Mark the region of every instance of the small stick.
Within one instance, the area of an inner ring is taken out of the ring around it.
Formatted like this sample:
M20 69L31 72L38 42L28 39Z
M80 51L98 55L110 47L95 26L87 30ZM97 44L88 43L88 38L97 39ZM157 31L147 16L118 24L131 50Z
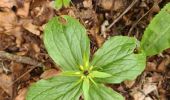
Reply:
M138 19L140 20L138 20L133 24L128 33L128 36L130 36L132 31L139 22L151 11L153 7L147 11L143 16Z
M0 51L0 58L2 58L10 60L15 61L19 63L22 63L34 66L39 67L43 67L43 64L39 62L36 60L32 59L28 57L25 57L12 54L9 53L4 51Z
M108 26L106 30L108 30L117 22L130 10L135 4L138 0L134 0L124 12L117 18Z
M33 67L23 74L13 81L10 85L11 87L13 85L22 78L27 74L31 72L32 70L36 68L34 65Z

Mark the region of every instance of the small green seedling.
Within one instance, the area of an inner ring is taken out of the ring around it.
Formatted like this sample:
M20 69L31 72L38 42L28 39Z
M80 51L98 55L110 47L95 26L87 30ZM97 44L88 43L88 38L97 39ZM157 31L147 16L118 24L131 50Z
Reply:
M56 9L59 9L63 7L68 7L71 1L72 0L55 0L55 5Z
M30 87L27 95L26 100L79 100L81 97L85 100L124 100L125 98L120 94L116 92L112 89L104 85L107 84L115 84L123 82L125 80L134 80L137 76L141 74L145 67L146 63L146 56L151 56L157 54L161 52L165 49L170 47L170 4L167 4L156 16L152 21L144 33L141 44L137 39L133 37L121 36L116 36L112 37L105 42L102 47L98 49L96 53L90 59L90 42L88 37L86 33L86 29L75 19L71 17L67 16L55 17L50 20L47 24L45 29L44 38L44 43L47 50L50 56L59 67L62 72L59 75L46 80L41 80L36 83ZM137 48L138 52L134 53Z

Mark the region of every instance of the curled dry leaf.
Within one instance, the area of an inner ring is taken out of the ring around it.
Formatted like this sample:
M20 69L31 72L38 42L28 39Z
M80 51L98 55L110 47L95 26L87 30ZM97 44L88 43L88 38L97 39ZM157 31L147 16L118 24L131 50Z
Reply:
M47 79L57 75L59 72L58 70L54 69L48 69L50 70L46 70L40 77L44 79Z
M34 34L39 36L40 34L39 27L35 25L34 25L30 22L26 23L24 23L23 26L26 30Z
M31 45L33 49L36 53L39 53L40 51L40 47L37 45L39 44L33 43Z

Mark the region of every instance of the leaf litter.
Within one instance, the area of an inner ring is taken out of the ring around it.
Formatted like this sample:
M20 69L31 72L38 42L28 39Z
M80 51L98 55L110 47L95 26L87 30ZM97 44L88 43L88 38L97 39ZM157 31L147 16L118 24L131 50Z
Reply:
M55 67L54 63L49 57L44 47L42 40L43 28L49 19L56 15L68 14L76 18L80 19L81 23L84 23L88 31L88 34L91 40L91 52L95 52L103 43L105 40L111 36L122 35L128 35L130 29L131 29L130 36L135 36L140 40L144 30L149 22L153 17L169 0L148 0L138 1L123 17L108 30L105 29L119 16L126 10L133 0L106 0L107 2L104 0L72 0L73 4L75 4L70 7L61 9L62 10L55 10L51 4L52 1L48 0L1 0L0 3L0 50L4 51L20 56L24 56L29 57L38 61L44 64L46 68L41 68L37 67L33 69L28 73L27 71L34 67L28 64L18 63L7 59L0 58L0 62L4 63L4 67L10 70L12 72L7 75L1 65L0 68L0 100L24 100L27 89L31 84L37 81L42 78L50 77L57 74L59 70ZM115 85L108 85L118 91L122 93L126 98L128 100L134 99L135 100L168 100L170 97L170 61L170 54L169 50L167 50L162 53L162 56L156 56L149 58L145 71L136 80ZM21 79L16 79L25 73L27 73ZM9 84L11 84L16 80L18 81L11 86ZM10 82L7 84L2 84L5 82ZM108 22L108 25L103 23ZM135 23L135 27L133 26ZM141 16L146 15L143 17Z

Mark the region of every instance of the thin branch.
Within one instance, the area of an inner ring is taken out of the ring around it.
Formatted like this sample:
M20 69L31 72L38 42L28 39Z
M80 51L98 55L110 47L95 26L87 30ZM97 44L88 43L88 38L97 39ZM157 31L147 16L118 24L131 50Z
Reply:
M124 12L118 17L108 26L106 30L108 30L117 22L130 10L137 2L139 0L134 0Z
M43 67L43 64L39 62L36 60L32 59L28 57L20 56L12 54L9 53L4 51L0 51L0 58L2 58L10 60L15 61L19 63L22 63L34 66L39 67Z
M141 20L151 11L153 7L150 9L141 17L133 24L128 33L128 36L130 36L132 31Z

